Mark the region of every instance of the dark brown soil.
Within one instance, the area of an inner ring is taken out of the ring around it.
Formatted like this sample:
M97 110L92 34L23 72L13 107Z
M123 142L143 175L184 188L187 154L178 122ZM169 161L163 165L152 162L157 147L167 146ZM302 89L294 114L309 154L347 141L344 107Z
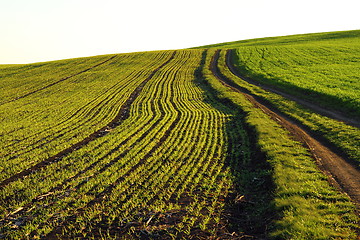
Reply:
M240 93L246 97L255 107L259 108L277 122L283 127L288 130L295 139L303 143L309 149L316 161L320 169L329 177L329 181L335 186L340 188L349 195L352 200L353 200L359 209L360 205L360 175L359 171L340 156L330 149L323 143L315 139L314 134L303 129L303 127L291 121L289 117L279 111L270 110L270 107L259 101L256 96L245 92L244 90L222 75L217 66L220 50L218 50L214 56L211 65L212 72L221 82L221 83L235 91Z

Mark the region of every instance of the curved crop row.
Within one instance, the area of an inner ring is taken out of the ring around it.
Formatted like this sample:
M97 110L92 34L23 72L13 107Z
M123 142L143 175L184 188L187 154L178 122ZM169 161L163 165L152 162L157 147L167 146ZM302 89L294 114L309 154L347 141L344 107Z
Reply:
M165 234L191 234L199 225L204 233L211 232L212 227L219 223L224 204L222 196L232 185L229 175L230 170L226 166L226 122L234 114L232 110L210 98L204 102L204 92L194 80L194 72L198 67L202 57L202 51L179 51L173 60L150 79L130 108L130 117L102 138L96 139L80 149L64 157L61 161L51 164L19 181L15 181L0 191L5 212L2 216L2 229L11 237L27 236L34 237L46 234L50 238L58 234L77 237L90 235L98 236L100 230L121 229L110 234L124 233L130 235L129 228L134 221L141 225L146 221L152 233L165 232L158 225L162 214L173 214L177 223L167 224ZM19 229L11 230L11 226L21 218ZM236 151L249 152L246 143ZM241 133L241 126L236 126L233 131ZM155 215L158 220L151 222L150 217ZM136 224L138 234L143 228ZM239 159L233 159L234 168ZM246 153L237 156L247 157ZM244 142L248 137L243 137Z
M4 105L0 107L4 120L1 124L8 127L3 128L2 148L1 153L3 161L1 179L2 180L59 152L82 140L90 134L107 125L117 114L121 106L140 81L148 76L158 65L153 64L155 59L161 62L167 60L168 55L161 53L154 53L143 56L144 62L138 62L138 59L134 59L134 65L139 64L145 66L138 71L131 69L119 69L118 67L130 61L126 55L123 61L109 65L103 65L95 72L87 72L85 77L78 76L69 81L35 94L30 98L25 98L18 101ZM20 118L23 113L28 113L24 119ZM104 80L110 77L111 81Z
M176 80L181 80L181 76L176 68L180 69L183 64L179 64L179 61L183 63L184 56L180 56L179 59L175 59L172 64L168 65L163 80L168 84L163 87L164 96L160 99L160 103L164 105L164 110L167 115L172 118L176 116L174 124L169 125L172 129L168 133L167 141L162 142L151 155L146 154L142 159L147 161L140 165L136 169L120 181L116 181L115 189L108 193L112 194L98 205L91 206L90 210L85 211L84 214L77 216L77 221L72 221L75 223L85 224L85 228L84 233L94 231L89 227L91 223L98 222L100 225L104 217L107 217L106 223L111 225L117 222L130 222L137 214L136 213L146 206L149 206L155 196L158 201L162 202L161 196L160 192L164 191L163 186L167 183L173 185L172 181L167 182L167 179L171 176L170 172L177 168L175 164L184 165L180 160L175 161L171 159L182 153L176 153L187 143L183 140L179 142L180 145L172 143L179 140L178 135L189 134L188 141L193 139L195 132L181 130L182 128L193 127L198 127L197 125L193 126L192 122L197 122L193 115L186 114L186 117L180 110L180 108L176 107L178 102L183 103L178 97L179 91L177 95L173 85ZM79 225L72 226L67 224L66 230L74 233L73 229L78 229ZM191 151L186 150L191 157L187 162L196 158L197 154L194 157ZM110 216L114 216L112 222L108 214L104 215L102 211L111 212ZM175 184L183 184L181 181ZM152 210L151 206L147 211ZM113 198L113 202L108 200ZM119 198L124 200L119 202ZM160 206L164 207L163 202ZM191 174L188 179L191 180ZM186 178L180 178L185 181ZM175 175L176 179L178 179L177 175ZM201 167L201 161L199 163Z
M111 169L111 166L107 165L109 162L106 163L108 156L104 156L89 160L89 156L85 154L90 150L86 147L85 150L81 149L74 155L81 154L81 150L85 151L84 159L76 158L76 160L70 157L66 157L61 161L49 166L21 181L17 181L8 186L4 190L4 196L12 196L11 191L14 191L16 197L11 199L18 204L23 205L32 201L42 195L47 194L53 189L59 192L64 190L69 189L69 184L71 184L75 181L80 179L82 183L82 174L91 174L91 171L85 171L79 174L73 171L82 171L82 167L88 170L91 170L97 174L96 171L104 172L107 166ZM91 142L90 147L94 147L98 151L94 151L94 154L99 154L103 153L104 144L100 142L104 142L109 141L109 137L105 136L104 138L97 139L97 141ZM40 180L41 184L35 190L31 187L33 183ZM5 207L10 205L7 205L13 201L6 201L10 198L5 198L6 204L2 205ZM82 184L76 183L78 190ZM65 181L67 177L73 178L69 181ZM72 177L74 173L78 176L76 178ZM55 186L62 182L61 186ZM100 161L91 162L95 160L99 160ZM17 185L21 183L21 187ZM24 194L19 194L21 192Z

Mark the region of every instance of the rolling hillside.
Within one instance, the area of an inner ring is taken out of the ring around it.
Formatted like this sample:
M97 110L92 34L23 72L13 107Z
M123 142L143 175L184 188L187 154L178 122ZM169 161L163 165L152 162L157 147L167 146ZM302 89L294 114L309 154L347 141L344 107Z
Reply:
M357 211L360 205L359 87L360 31L348 31L250 40L206 46L193 49L116 54L22 65L0 65L0 238L11 239L273 239L357 239L359 231Z

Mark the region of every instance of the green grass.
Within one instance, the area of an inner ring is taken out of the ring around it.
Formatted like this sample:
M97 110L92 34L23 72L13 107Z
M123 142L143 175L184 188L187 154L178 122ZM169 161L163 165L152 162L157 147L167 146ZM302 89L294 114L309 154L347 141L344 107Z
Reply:
M284 46L274 47L270 46L264 47L244 47L237 49L237 53L236 65L242 74L252 78L264 84L272 85L283 91L315 103L323 107L345 113L347 115L360 119L360 100L359 96L360 88L360 77L358 67L360 63L360 36L355 44L342 44L341 40L335 45L310 44L303 46Z

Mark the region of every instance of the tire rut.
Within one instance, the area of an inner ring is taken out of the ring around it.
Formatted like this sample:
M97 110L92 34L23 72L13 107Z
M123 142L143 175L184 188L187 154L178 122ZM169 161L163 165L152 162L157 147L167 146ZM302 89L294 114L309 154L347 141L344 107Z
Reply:
M280 90L275 87L268 85L261 84L258 82L248 77L241 75L235 67L231 56L234 54L232 49L227 50L226 57L226 65L234 75L247 82L250 84L255 85L265 90L282 96L283 97L295 102L319 114L333 119L339 121L343 122L348 125L355 127L360 128L360 123L358 120L345 116L343 113L323 108L318 105L314 104L310 102L284 92Z
M90 142L94 140L107 134L112 129L120 125L122 121L126 120L130 115L130 109L131 105L135 100L138 96L147 82L162 68L170 62L175 57L176 51L174 51L170 58L164 63L156 69L132 92L130 96L126 101L121 107L118 114L111 122L97 131L91 134L87 137L81 141L75 144L53 156L43 161L8 178L4 180L0 183L0 187L3 187L40 169L46 167L46 166L59 161L64 157L69 154L79 149Z
M336 187L346 192L356 205L360 209L360 172L343 158L335 153L321 142L315 139L312 133L305 130L299 125L290 120L286 115L277 110L273 109L260 102L257 98L257 96L249 93L245 90L235 84L220 73L217 63L219 58L220 50L217 50L212 59L210 68L213 74L222 84L231 89L244 95L255 107L260 109L287 130L288 130L293 137L305 145L309 149L320 169L329 177L329 181Z

